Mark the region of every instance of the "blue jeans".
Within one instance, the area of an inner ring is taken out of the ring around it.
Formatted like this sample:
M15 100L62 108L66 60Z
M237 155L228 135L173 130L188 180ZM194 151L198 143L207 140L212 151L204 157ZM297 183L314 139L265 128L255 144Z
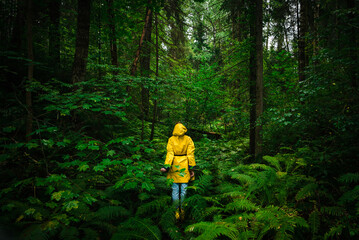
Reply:
M179 204L179 200L181 200L181 206L182 204L184 199L185 199L188 183L173 183L172 188L172 195L173 203L177 205Z

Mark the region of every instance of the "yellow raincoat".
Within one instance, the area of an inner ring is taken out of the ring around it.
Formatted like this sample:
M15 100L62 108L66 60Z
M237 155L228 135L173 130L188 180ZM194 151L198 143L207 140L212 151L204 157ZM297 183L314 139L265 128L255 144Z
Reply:
M167 166L171 165L168 171L167 178L169 179L173 179L175 183L188 183L190 179L189 169L194 167L196 165L195 160L194 154L195 148L194 144L191 138L185 134L187 131L186 127L183 124L179 123L175 125L173 132L173 136L169 138L167 146L167 153L165 163Z

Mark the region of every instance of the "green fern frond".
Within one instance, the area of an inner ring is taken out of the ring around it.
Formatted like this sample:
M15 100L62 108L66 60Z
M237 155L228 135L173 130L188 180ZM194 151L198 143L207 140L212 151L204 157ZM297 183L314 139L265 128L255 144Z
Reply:
M344 208L343 207L333 206L331 207L321 207L321 213L323 213L333 216L343 216L346 212Z
M203 194L207 192L212 189L213 181L213 176L211 175L203 175L201 176L200 176L193 186L196 191L200 194Z
M60 233L60 239L65 240L77 240L79 235L79 230L78 232L77 228L69 226L70 227L64 227Z
M167 233L168 233L172 240L179 240L183 239L183 237L180 231L176 225L175 213L176 207L169 207L171 208L167 208L165 212L161 215L161 218L159 223L163 230Z
M138 207L136 214L140 216L145 214L157 212L162 212L164 208L167 208L171 201L171 197L169 196L163 196L148 203L142 204L142 205Z
M146 218L144 219L140 219L136 217L132 217L125 222L119 226L118 231L113 235L111 239L114 240L136 239L158 240L162 240L161 232L157 226L155 226L151 220Z
M240 191L233 190L235 191L227 192L222 194L222 198L224 199L229 198L227 197L234 198L243 197L247 195L249 193L245 193Z
M83 239L90 240L95 240L99 239L99 235L98 235L97 231L94 230L90 228L80 228L81 232L82 231L84 235Z
M281 171L281 168L279 160L275 157L269 156L263 156L263 160L264 160L274 167L276 167L274 168L278 171Z
M308 220L309 224L310 227L313 234L319 233L318 232L320 224L320 213L316 210L314 210L309 216Z
M273 168L269 166L264 164L254 163L249 165L250 169L252 169L259 170L257 169L264 170L269 170L273 169Z
M339 202L340 203L345 203L352 202L359 199L359 185L355 186L352 190L346 192L340 197Z
M225 211L234 211L232 210L239 211L254 211L258 209L258 206L250 201L246 199L240 199L226 205Z
M359 173L348 173L344 175L342 175L339 179L339 181L343 183L355 183L359 182Z
M316 189L317 191L318 185L315 183L310 183L300 189L296 195L295 199L298 201L306 199L308 197L316 195L315 194Z
M254 182L254 178L245 174L236 173L231 176L233 180L234 179L241 181L239 182L248 183L252 183Z
M187 227L185 231L186 232L190 232L199 233L200 235L196 238L194 239L201 240L208 240L215 239L220 236L226 236L233 240L239 239L238 238L239 233L235 224L224 222L201 222L199 223L193 224Z
M223 210L223 208L219 207L209 207L208 209L207 207L203 214L203 216L204 218L215 215L216 214L219 212L222 212Z
M344 226L340 224L338 225L330 228L330 229L326 234L325 232L324 239L332 239L332 238L340 236L344 227Z
M102 220L111 220L120 216L127 216L130 214L128 210L123 207L119 206L106 206L99 209L95 212L95 218Z

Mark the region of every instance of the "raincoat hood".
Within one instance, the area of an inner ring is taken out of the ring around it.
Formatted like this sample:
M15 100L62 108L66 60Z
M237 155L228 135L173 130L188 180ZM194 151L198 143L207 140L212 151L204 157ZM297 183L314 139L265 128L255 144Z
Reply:
M183 124L179 123L175 125L173 132L173 136L183 136L187 131L187 129Z

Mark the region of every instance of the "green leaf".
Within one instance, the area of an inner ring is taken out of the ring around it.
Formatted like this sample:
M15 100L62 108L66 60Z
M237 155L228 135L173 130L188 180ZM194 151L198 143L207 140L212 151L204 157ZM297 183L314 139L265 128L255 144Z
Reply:
M127 165L133 162L132 159L131 159L125 158L127 159L123 159L122 162L124 165Z
M81 165L78 167L79 172L80 171L87 171L85 170L89 169L89 165L88 165L85 163Z
M96 172L101 171L103 172L105 170L106 166L98 164L99 165L97 165L92 169Z
M115 151L113 150L109 150L111 151L108 151L106 155L109 156L113 156L115 153Z
M95 202L97 201L97 199L93 197L89 194L84 194L83 197L83 201L88 204L90 205Z
M124 187L124 189L128 190L129 189L133 189L137 187L138 183L133 181L129 182L127 182Z
M144 189L150 192L151 190L155 189L154 184L146 182L143 182L142 185L142 189Z
M54 192L51 197L52 201L53 200L59 201L61 199L62 195L64 192L65 191L60 191L58 192Z
M89 144L88 149L93 150L99 150L99 146L94 145L90 145Z
M83 143L79 143L78 145L77 143L76 149L81 151L87 148L87 144Z
M79 201L75 200L71 200L73 201L66 202L63 204L63 208L67 211L71 211L73 209L77 209L78 207L78 205Z

